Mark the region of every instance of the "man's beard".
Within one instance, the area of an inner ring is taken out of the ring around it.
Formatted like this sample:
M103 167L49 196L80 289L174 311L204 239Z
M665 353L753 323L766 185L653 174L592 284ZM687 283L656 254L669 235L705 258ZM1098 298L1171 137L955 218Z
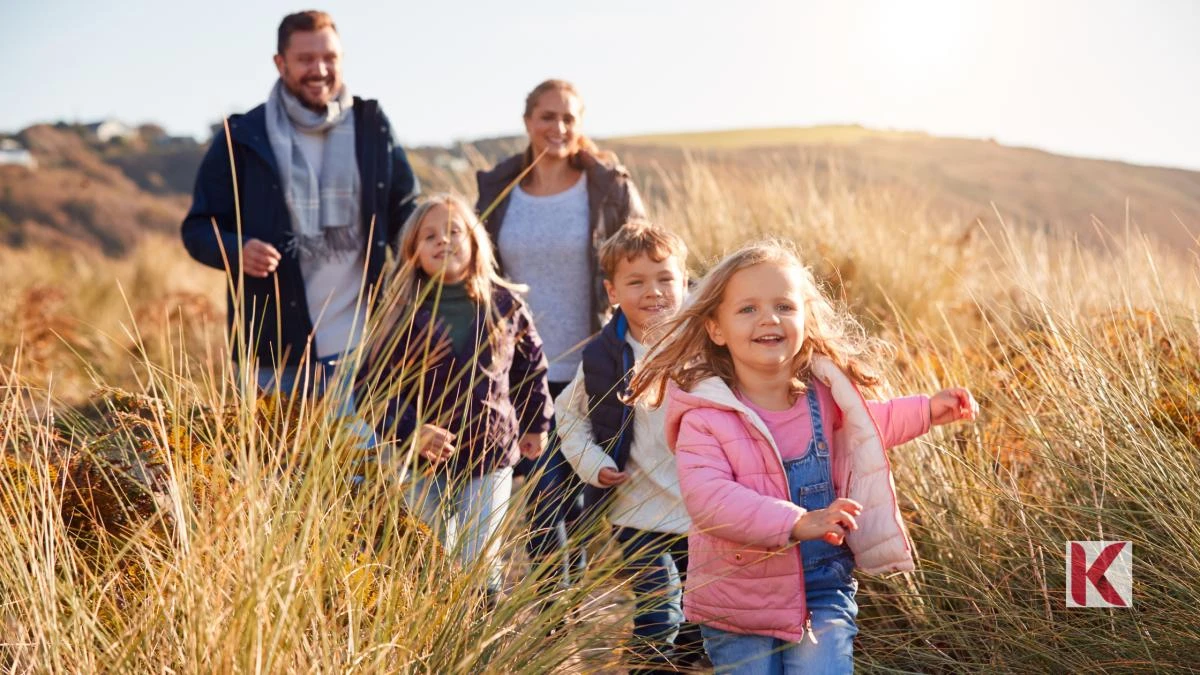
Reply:
M338 91L334 88L334 81L332 77L328 76L324 78L312 77L300 81L298 87L293 88L288 81L284 81L285 88L305 107L317 113L324 113L327 108L327 102L317 102L308 98L304 89L306 84L312 82L321 82L328 85L331 93L330 100L337 97Z

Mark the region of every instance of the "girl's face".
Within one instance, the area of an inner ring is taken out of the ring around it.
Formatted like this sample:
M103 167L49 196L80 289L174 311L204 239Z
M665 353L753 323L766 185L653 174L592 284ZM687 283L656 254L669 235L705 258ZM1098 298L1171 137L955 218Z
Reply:
M792 266L769 263L762 263L738 271L730 278L714 317L706 323L709 336L715 344L727 347L737 372L753 371L766 375L778 375L781 368L790 370L793 359L803 345L805 322L806 281L801 271Z
M536 157L544 150L548 156L564 160L577 151L578 131L582 116L582 104L577 97L561 89L554 89L541 94L529 116L525 117L525 125L534 157Z
M434 279L440 274L444 283L457 283L463 281L469 272L472 250L470 225L460 214L442 204L436 204L426 213L419 223L415 248L415 255L422 270L429 276Z

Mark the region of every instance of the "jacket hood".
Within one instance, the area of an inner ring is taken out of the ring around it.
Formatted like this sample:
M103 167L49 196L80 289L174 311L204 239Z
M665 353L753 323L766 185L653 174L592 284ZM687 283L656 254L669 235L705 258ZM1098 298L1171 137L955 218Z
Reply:
M667 409L665 433L669 447L674 451L683 415L693 408L711 408L739 413L749 420L778 453L778 448L764 420L740 399L722 379L714 376L705 379L696 384L691 391L684 391L673 381L668 384L667 395ZM854 395L853 386L837 366L829 358L814 354L810 367L813 376L833 391L835 400L845 396ZM851 387L850 391L845 391L846 387Z

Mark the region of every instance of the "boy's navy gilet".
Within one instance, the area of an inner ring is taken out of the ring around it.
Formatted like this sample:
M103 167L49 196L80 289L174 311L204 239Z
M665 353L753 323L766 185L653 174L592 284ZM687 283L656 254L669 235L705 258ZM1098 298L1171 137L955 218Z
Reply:
M619 307L605 326L582 350L582 364L585 390L588 398L588 414L592 430L593 440L613 458L619 470L624 471L633 441L633 408L620 400L619 396L627 391L635 362L632 348L626 340L628 321ZM586 485L584 489L584 507L590 509L600 504L612 489Z

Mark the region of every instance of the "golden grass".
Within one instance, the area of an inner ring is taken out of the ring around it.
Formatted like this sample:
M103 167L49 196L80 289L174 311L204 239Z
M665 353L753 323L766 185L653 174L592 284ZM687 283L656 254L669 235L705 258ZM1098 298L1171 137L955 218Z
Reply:
M354 489L350 477L364 472L353 435L320 406L244 400L224 357L221 277L191 262L175 242L150 239L127 259L60 258L46 251L0 252L6 295L0 302L0 506L6 526L0 534L0 662L11 671L97 671L619 672L617 645L628 621L627 590L611 552L602 551L587 580L543 615L531 610L539 575L525 572L519 508L504 527L505 555L512 565L510 598L489 616L479 608L480 565L461 567L404 513L385 471ZM1193 261L1162 250L1132 229L1107 236L1108 247L1085 247L1005 224L1002 209L970 223L937 214L926 195L887 187L853 188L836 176L763 170L694 161L678 172L638 175L651 189L653 218L684 233L694 250L693 271L751 238L772 234L794 239L831 292L898 348L888 393L930 392L954 383L971 387L984 407L978 424L941 429L892 453L899 491L920 561L913 574L863 580L857 664L866 672L1153 671L1189 667L1200 637L1200 458L1200 286ZM1077 538L1134 541L1135 605L1126 610L1067 610L1064 599L1066 542ZM441 183L469 187L466 176L446 175ZM89 400L99 384L119 386ZM565 630L546 635L570 611Z

